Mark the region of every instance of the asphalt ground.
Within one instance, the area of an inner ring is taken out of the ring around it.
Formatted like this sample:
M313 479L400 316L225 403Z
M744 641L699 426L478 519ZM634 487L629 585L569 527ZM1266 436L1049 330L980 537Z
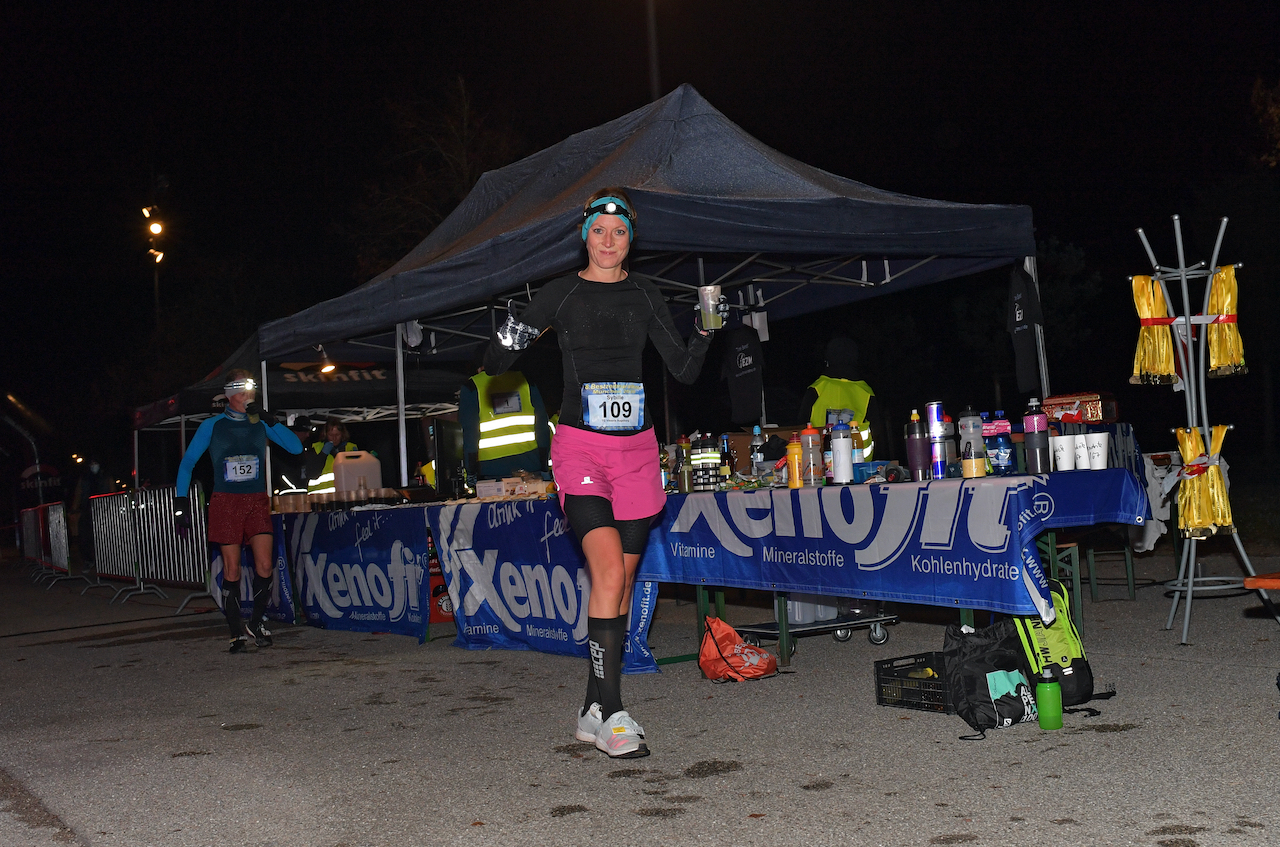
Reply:
M1280 628L1248 593L1195 601L1190 647L1178 645L1180 629L1164 630L1169 605L1159 584L1175 570L1167 551L1138 557L1139 600L1124 600L1122 559L1102 559L1103 598L1084 602L1086 644L1099 689L1114 684L1117 695L1066 717L1063 730L1046 733L1033 724L990 732L984 742L960 741L969 730L958 717L876 705L873 661L941 649L946 614L923 607L905 607L886 645L872 646L861 631L845 644L823 635L801 639L790 673L751 683L716 685L701 679L694 663L666 665L661 674L626 677L623 698L648 733L651 757L614 761L572 737L587 661L519 651L471 652L452 646L452 627L437 627L425 646L409 638L279 625L274 647L229 656L222 616L206 611L173 616L183 593L108 604L109 592L66 581L46 589L27 580L27 566L10 550L0 575L0 845L308 845L829 845L1265 845L1280 836L1277 806ZM659 657L694 652L693 605L668 599L660 602L650 642ZM769 616L765 608L731 604L725 617L743 625ZM1208 573L1238 573L1234 558L1216 555L1204 563ZM1258 570L1280 570L1280 559L1254 557Z

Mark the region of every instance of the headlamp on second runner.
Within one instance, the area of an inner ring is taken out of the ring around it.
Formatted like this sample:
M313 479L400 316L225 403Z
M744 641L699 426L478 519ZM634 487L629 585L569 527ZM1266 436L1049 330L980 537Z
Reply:
M228 397L256 389L256 382L251 378L244 378L225 384L223 388L224 395Z
M591 204L583 213L584 221L581 232L583 241L586 241L588 232L591 226L601 214L613 215L622 218L627 226L629 237L634 237L634 214L621 199L614 197L602 197Z
M539 334L539 329L516 320L512 301L508 301L507 308L508 314L505 322L496 332L497 339L502 346L509 350L520 351L526 349L532 341L536 339Z

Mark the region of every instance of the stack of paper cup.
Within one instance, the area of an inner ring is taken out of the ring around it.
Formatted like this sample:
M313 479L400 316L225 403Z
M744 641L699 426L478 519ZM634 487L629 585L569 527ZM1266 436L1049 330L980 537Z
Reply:
M1108 468L1109 444L1109 432L1091 432L1081 437L1085 440L1088 468L1093 470L1104 469ZM1077 458L1077 467L1080 467L1079 462Z
M1074 438L1074 461L1075 469L1080 470L1089 469L1089 456L1087 443L1085 434L1077 434L1073 436Z
M1072 435L1057 435L1050 437L1050 443L1053 460L1053 471L1060 471L1072 470L1076 468L1075 457L1075 449L1076 437Z

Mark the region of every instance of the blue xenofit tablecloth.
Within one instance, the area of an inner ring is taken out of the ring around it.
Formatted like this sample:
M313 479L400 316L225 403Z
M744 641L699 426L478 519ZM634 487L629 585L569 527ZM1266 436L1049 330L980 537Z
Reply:
M1127 469L1069 472L1048 475L797 489L771 489L672 496L652 532L638 579L871 598L1046 616L1052 607L1034 539L1042 530L1110 522L1142 524L1150 514L1144 489Z

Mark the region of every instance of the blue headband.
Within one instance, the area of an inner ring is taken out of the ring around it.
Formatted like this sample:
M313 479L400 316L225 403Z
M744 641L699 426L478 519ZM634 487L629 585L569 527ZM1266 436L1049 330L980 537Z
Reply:
M589 228L601 214L614 215L624 220L628 229L629 237L634 237L632 222L633 218L633 213L624 201L616 197L606 196L593 201L583 214L585 219L581 231L582 241L586 241Z

